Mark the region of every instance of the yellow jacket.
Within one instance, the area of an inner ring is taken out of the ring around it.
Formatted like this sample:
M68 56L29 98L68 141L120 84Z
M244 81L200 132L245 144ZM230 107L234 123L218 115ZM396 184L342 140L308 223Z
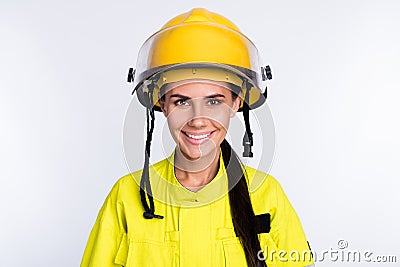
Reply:
M140 199L138 182L141 176L141 171L134 172L121 178L114 186L103 204L89 238L80 267L110 267L114 266L137 267L151 266L162 267L182 267L247 266L243 250L239 240L235 235L230 212L229 199L227 192L227 179L222 158L218 173L212 181L196 193L185 189L174 177L173 155L155 164L150 167L150 179L152 184L156 214L164 215L163 219L143 219L143 210ZM271 176L249 167L245 167L251 200L255 214L264 219L263 214L270 213L270 232L259 233L261 248L268 267L277 266L306 266L314 264L299 219L278 182Z

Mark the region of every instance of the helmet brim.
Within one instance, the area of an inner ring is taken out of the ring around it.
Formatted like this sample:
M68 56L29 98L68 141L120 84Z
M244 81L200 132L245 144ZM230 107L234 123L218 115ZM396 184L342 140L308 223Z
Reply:
M158 100L165 92L163 89L166 85L179 82L185 82L189 83L192 80L201 80L219 83L226 83L228 88L237 93L242 95L242 99L240 107L238 111L242 110L245 101L251 110L260 106L265 102L265 98L257 83L258 78L255 72L248 70L224 64L206 63L185 63L159 67L150 70L141 77L137 77L141 82L135 87L133 92L137 92L138 99L141 104L148 108L152 108L157 111L162 111ZM151 100L149 97L151 94Z

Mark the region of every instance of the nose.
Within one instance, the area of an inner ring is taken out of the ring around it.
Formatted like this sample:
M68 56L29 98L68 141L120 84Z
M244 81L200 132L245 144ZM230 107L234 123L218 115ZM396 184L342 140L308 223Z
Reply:
M192 116L190 120L189 120L187 124L192 127L197 128L202 128L206 126L207 126L207 122L208 120L204 113L203 106L201 103L201 101L193 101L192 108Z
M188 126L198 129L199 129L203 128L207 126L207 119L203 117L194 117L196 118L192 118L189 122L188 120Z

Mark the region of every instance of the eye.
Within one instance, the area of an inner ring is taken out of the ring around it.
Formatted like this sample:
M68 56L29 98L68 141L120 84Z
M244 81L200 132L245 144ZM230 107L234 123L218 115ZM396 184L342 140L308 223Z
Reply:
M207 102L207 104L212 105L217 105L221 103L221 101L217 99L209 99Z
M177 100L173 103L177 106L183 106L187 105L185 106L189 105L188 100L182 99L178 99L180 100Z

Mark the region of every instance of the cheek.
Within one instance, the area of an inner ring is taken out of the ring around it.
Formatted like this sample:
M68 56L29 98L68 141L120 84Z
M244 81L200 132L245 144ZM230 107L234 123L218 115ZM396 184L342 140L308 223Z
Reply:
M217 127L221 130L226 132L228 129L230 124L230 120L231 118L230 113L231 113L229 109L221 109L223 110L219 110L219 112L214 112L210 117L217 125Z
M177 130L181 128L182 128L182 122L179 118L179 117L172 116L168 116L167 119L168 125L171 131L172 130Z
M191 119L191 113L186 110L181 110L178 108L173 108L167 115L167 120L169 128L172 134L174 135L181 130L186 123Z

